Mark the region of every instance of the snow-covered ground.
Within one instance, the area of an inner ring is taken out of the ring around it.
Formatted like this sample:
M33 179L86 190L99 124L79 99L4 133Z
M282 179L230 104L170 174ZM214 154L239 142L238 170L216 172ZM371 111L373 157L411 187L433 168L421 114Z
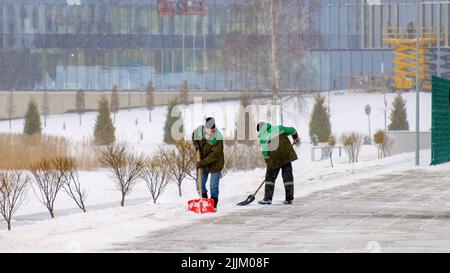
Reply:
M56 219L50 219L45 207L38 203L32 191L29 192L27 202L17 211L12 232L4 231L4 224L0 223L0 252L23 251L53 251L57 252L76 251L97 251L108 250L113 243L133 240L138 236L166 227L192 222L205 217L215 217L239 210L255 209L259 206L254 204L243 208L234 205L254 191L264 177L264 169L258 169L250 171L230 173L221 181L219 211L216 215L195 215L187 212L187 201L196 198L195 183L187 179L183 186L183 198L178 197L176 185L170 185L155 205L150 200L150 196L144 183L140 183L129 197L124 208L119 206L120 194L115 189L109 173L105 170L80 173L80 180L90 193L87 201L88 212L84 215L62 191L56 203ZM285 125L296 126L303 140L302 146L297 149L299 160L294 163L296 197L300 198L313 192L346 184L361 178L395 170L412 168L414 161L414 154L404 154L377 161L377 149L372 146L364 146L360 158L360 163L348 165L346 156L343 151L341 159L335 155L335 167L331 168L328 161L320 162L311 162L310 145L308 141L308 123L313 101L312 97L305 97L302 112L295 101L289 101L285 106ZM364 106L369 103L372 107L372 132L378 128L384 128L383 96L379 94L365 94L349 93L337 96L332 92L331 99L331 109L333 132L338 135L345 131L355 130L368 135L367 117L364 113ZM166 111L165 107L157 107L152 114L152 122L148 123L148 112L142 109L124 110L116 114L116 138L132 143L137 150L148 153L162 143L163 127ZM91 137L95 121L96 113L88 113L83 116L83 126L78 126L78 118L76 114L57 115L48 117L44 133L64 136L74 141L80 141ZM224 102L207 104L204 112L192 119L187 120L186 126L189 131L202 122L204 116L212 115L229 131L236 111L230 110L237 102ZM431 95L422 93L421 122L421 129L428 130L431 125ZM411 93L403 95L407 101L410 128L414 129L415 96ZM8 122L0 122L0 132L21 132L24 120L14 120L10 131ZM282 202L284 193L282 183L278 180L275 198L276 202ZM422 151L422 159L423 169L430 161L430 151ZM390 106L395 94L388 94L387 98ZM143 133L143 140L138 139L139 133ZM62 130L65 122L66 129Z

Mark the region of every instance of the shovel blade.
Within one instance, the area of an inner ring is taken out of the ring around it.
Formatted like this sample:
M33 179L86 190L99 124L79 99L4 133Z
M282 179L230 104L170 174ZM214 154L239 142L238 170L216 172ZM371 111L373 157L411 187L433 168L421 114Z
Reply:
M244 201L237 204L239 206L244 206L248 205L254 201L255 200L255 196L253 195L249 195L247 199Z
M207 213L213 213L215 212L214 205L214 200L212 199L203 198L201 199L196 199L188 201L188 210L193 212L196 213L202 214Z

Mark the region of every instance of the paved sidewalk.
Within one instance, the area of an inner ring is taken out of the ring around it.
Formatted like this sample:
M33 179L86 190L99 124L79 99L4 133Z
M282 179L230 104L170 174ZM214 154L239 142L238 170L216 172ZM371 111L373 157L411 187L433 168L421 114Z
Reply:
M165 252L450 252L450 172L432 172L421 170L413 170L401 173L393 173L358 181L349 185L318 192L296 200L293 206L277 205L240 211L232 214L201 221L194 224L164 229L141 238L138 243L116 244L114 251Z

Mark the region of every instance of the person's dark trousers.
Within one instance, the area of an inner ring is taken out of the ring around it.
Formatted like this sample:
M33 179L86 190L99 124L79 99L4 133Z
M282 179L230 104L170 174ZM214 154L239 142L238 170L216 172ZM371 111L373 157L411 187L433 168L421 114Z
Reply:
M279 168L271 169L266 169L265 186L265 200L272 200L274 194L275 182L281 168L285 190L286 201L292 201L294 198L294 183L292 166L291 162Z

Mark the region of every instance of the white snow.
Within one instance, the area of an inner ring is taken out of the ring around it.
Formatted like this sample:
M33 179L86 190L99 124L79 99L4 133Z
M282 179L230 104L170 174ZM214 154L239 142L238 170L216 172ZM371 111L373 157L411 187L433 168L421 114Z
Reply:
M194 181L186 180L183 185L183 197L179 198L176 186L171 184L155 205L150 200L150 195L144 183L140 183L128 198L124 208L119 206L120 194L115 189L109 173L101 169L91 172L81 172L80 177L83 186L89 190L89 196L87 201L88 212L84 215L62 191L56 202L56 219L50 219L45 207L38 202L30 189L28 200L16 214L12 232L5 231L4 223L0 222L0 252L81 252L110 251L115 243L126 242L162 228L185 224L207 217L215 217L232 212L259 208L256 204L245 207L237 207L236 203L242 201L255 190L264 178L264 169L258 169L245 172L231 172L221 181L219 211L213 215L197 215L187 212L187 201L197 198ZM328 161L318 162L310 162L310 147L308 133L309 114L312 107L312 97L306 97L303 110L299 112L297 103L288 102L284 113L286 118L285 124L297 127L304 143L297 150L300 159L294 163L296 198L301 198L313 192L354 182L355 180L386 172L410 169L414 164L414 154L403 154L377 161L377 149L372 146L364 146L360 158L360 162L356 164L348 164L345 152L340 159L335 152L335 167L331 168ZM368 135L367 117L364 112L364 106L370 103L372 107L372 133L378 128L384 128L383 96L379 94L370 94L348 93L338 96L331 94L331 106L333 133L338 135L345 131L355 130ZM152 114L153 121L148 123L148 111L142 109L124 110L116 115L116 138L129 141L139 151L149 153L162 142L162 132L166 111L165 107L157 107ZM96 113L88 113L83 116L83 126L78 126L78 118L77 114L55 115L47 118L47 126L43 132L47 134L64 136L75 142L91 137L95 121ZM202 122L202 117L214 114L218 124L226 122L228 129L232 127L235 111L225 110L226 106L231 107L237 102L210 103L204 113L187 122L186 126L189 131ZM421 94L421 129L428 130L431 125L431 94ZM407 101L410 130L414 129L415 94L409 93L403 96ZM21 132L24 120L14 120L10 131L6 121L0 122L0 132ZM274 200L280 203L284 198L284 190L279 177L277 182ZM439 169L449 167L426 167L430 161L430 150L421 151L423 168ZM387 94L388 104L392 102L395 94ZM139 132L143 133L144 137L142 141L138 138ZM65 122L66 129L62 130ZM257 198L261 198L260 192Z

